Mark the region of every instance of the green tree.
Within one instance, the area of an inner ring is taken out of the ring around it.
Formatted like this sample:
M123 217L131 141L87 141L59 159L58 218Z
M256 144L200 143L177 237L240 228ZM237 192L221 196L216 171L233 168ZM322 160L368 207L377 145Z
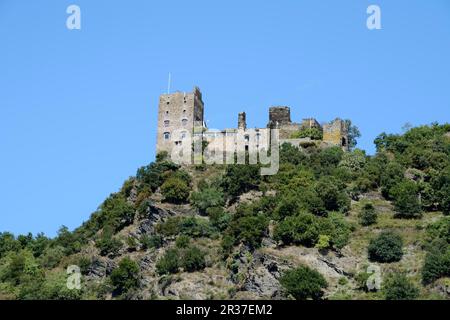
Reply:
M396 213L395 216L399 218L410 218L408 219L421 218L422 216L422 208L418 196L418 188L416 184L412 181L404 180L396 185L392 190L392 194L394 197L394 205Z
M285 272L283 276L280 278L280 282L287 292L291 295L297 300L305 300L310 298L316 300L320 299L323 295L323 291L327 286L327 282L323 276L320 273L305 266L302 266L295 269Z
M208 186L196 192L193 192L190 199L193 206L198 209L201 214L206 214L207 209L213 207L220 207L224 206L225 202L224 195L222 191L214 187Z
M185 271L189 272L193 272L197 271L202 270L204 269L206 265L205 260L205 253L198 248L194 246L186 248L182 255L181 264Z
M229 165L226 169L225 173L222 179L221 186L226 194L233 199L244 193L257 188L260 182L261 176L260 177L259 167L255 165Z
M371 240L368 247L368 255L370 260L383 263L387 263L400 261L403 255L402 246L403 248L403 242L402 238L398 235L390 231L384 231L376 238Z
M385 296L386 300L413 300L417 298L419 294L419 289L407 278L405 274L401 273L393 273L385 282Z
M348 134L348 145L350 150L354 148L357 144L357 139L361 137L361 134L359 129L357 126L353 125L351 120L349 119L348 119L344 121L347 128Z
M138 287L139 285L140 270L138 264L129 258L127 257L120 261L118 267L113 270L110 277L112 285L114 286L116 293L121 294Z
M360 223L363 226L369 226L377 223L377 219L378 217L373 204L371 203L365 203L363 206L361 211L359 215Z
M161 192L166 202L177 204L185 203L189 196L190 188L186 182L181 179L173 177L164 182L161 188Z
M156 270L159 275L170 274L176 273L179 271L180 263L179 258L179 254L178 250L174 249L168 249L162 258L157 262L156 266Z

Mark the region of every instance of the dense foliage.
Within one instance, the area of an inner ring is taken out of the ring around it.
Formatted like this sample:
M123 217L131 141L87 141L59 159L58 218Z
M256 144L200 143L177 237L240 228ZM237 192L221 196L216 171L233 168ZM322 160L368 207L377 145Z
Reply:
M360 131L350 123L349 152L344 152L341 147L320 148L314 143L299 148L285 143L280 147L280 170L275 176L261 177L259 165L230 165L207 167L183 168L169 161L166 154L159 154L155 162L138 170L136 176L129 178L118 192L110 195L84 224L72 231L62 226L55 238L48 238L44 234L16 236L7 232L0 233L0 299L102 299L110 296L128 298L139 288L140 270L135 261L136 251L156 256L156 272L161 275L200 271L209 266L211 251L217 254L213 263L232 268L237 266L228 262L245 251L250 256L268 243L281 250L286 246L302 246L319 249L321 255L333 251L338 255L348 249L367 250L369 260L384 263L401 261L404 247L414 246L424 259L420 272L422 280L421 292L428 290L436 280L450 276L450 219L443 215L450 215L450 125L433 124L410 129L403 134L381 134L375 139L376 155L367 155L364 151L354 148ZM326 280L315 271L304 266L285 273L279 280L288 293L297 299L318 299L326 287ZM418 294L418 280L399 273L387 278L383 290L386 299L415 299ZM66 267L77 264L84 275L104 269L104 283L83 285L81 290L68 290ZM195 210L186 209L179 214L161 217L152 211L154 203L163 199L162 207L177 208L189 202ZM403 225L413 226L418 238L412 239L400 230ZM300 135L318 139L317 132L308 131ZM359 236L368 234L361 243L352 242L354 236ZM367 247L365 239L371 239Z
M287 271L280 279L280 282L289 294L293 296L297 300L315 299L314 300L320 299L323 294L323 289L327 287L327 283L325 279L320 273L305 266L298 267L300 268Z
M403 255L403 241L401 237L393 232L389 231L383 231L379 236L371 240L368 249L368 255L370 260L383 263L388 263L393 262L400 261Z

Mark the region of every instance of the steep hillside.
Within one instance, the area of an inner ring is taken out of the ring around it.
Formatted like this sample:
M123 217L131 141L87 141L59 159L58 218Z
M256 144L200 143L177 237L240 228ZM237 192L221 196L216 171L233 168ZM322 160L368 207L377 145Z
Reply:
M450 299L450 125L433 125L411 129L403 135L382 134L375 140L377 155L369 156L357 149L347 153L338 148L321 149L311 146L303 151L289 145L283 145L280 151L280 171L276 176L261 177L258 166L205 166L180 167L167 160L164 154L158 155L156 162L138 170L136 176L126 181L120 191L110 195L85 224L72 232L63 227L56 238L50 240L43 235L24 235L16 237L6 232L0 234L0 299ZM81 273L81 290L67 288L67 267L77 265Z

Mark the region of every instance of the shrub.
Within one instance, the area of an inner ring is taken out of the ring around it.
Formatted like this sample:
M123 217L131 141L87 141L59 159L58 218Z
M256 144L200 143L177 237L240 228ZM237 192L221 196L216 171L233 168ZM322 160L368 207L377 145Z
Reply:
M314 246L317 241L319 237L319 228L315 216L311 214L307 213L298 214L300 215L285 218L283 221L279 223L275 229L274 236L275 240L279 241L280 239L286 246L292 243L296 244L300 244L305 246L310 247Z
M297 300L305 300L309 298L316 300L321 298L323 294L323 289L327 287L327 283L324 277L320 273L305 266L298 267L300 268L287 271L280 279L280 282L287 292L293 296Z
M330 246L330 237L327 235L320 235L318 240L315 246L315 248L319 249L320 250L324 250L329 248Z
M185 203L189 197L190 189L187 183L181 179L173 177L164 182L161 188L161 192L164 197L164 200L170 203L178 204Z
M403 248L403 243L402 238L398 235L390 231L384 231L376 238L371 240L368 249L368 255L370 260L383 263L387 263L400 261L403 255L402 246Z
M98 213L97 219L100 227L105 227L103 226L108 225L114 228L114 231L119 231L124 227L132 223L135 215L135 211L132 205L127 202L123 195L119 194L113 194L109 197L103 202Z
M121 260L118 267L112 271L110 278L111 282L114 287L116 292L120 294L124 293L131 289L137 288L139 285L139 267L136 262L135 262L127 257Z
M208 208L215 207L221 207L225 204L224 195L222 191L216 188L212 187L207 187L196 192L191 195L191 202L194 207L198 209L201 214L205 214Z
M243 215L245 216L234 215L229 227L229 231L234 237L238 241L240 241L245 244L252 248L257 248L260 246L262 238L266 235L268 224L267 218L263 215Z
M159 235L154 235L150 236L145 234L141 236L140 241L141 245L144 250L146 250L150 248L160 248L163 244L163 238Z
M113 237L113 228L110 226L106 226L103 230L101 237L96 241L96 245L97 247L100 251L100 255L104 256L108 255L112 257L116 256L123 245L121 241Z
M228 226L232 218L230 214L224 211L224 209L220 207L212 207L207 210L207 213L210 219L211 225L219 231L224 231Z
M156 270L159 275L178 273L180 265L179 258L179 254L178 250L174 249L168 249L163 257L157 262L156 266Z
M203 252L198 248L194 246L186 248L184 252L182 253L181 264L185 271L190 272L198 271L204 269L206 265L205 260L205 253Z
M437 249L432 249L431 252L428 252L425 258L424 264L422 268L422 280L423 284L427 285L442 277L450 277L450 250L447 244L441 248Z
M419 289L407 278L405 274L399 273L395 273L390 276L385 282L385 296L386 300L413 300L417 298L419 294Z
M229 165L226 169L225 173L222 179L221 186L226 194L233 199L244 193L257 188L259 184L261 178L258 166L254 165Z
M359 216L360 224L363 226L369 226L375 224L376 224L378 216L372 203L365 203L363 207Z
M323 138L323 131L318 128L306 128L294 133L291 135L291 139L298 139L305 138L309 138L313 140L322 140Z
M399 218L421 218L422 214L422 208L418 196L418 190L417 185L413 182L405 180L405 181L398 183L392 190L392 194L394 198L394 205L396 212L395 216Z
M329 211L334 211L347 212L350 207L350 199L345 192L341 190L339 184L338 180L333 177L321 177L315 187L316 192L325 205L325 209Z
M175 244L177 248L187 248L189 246L190 242L190 238L188 236L184 235L181 235L176 239Z
M179 216L168 218L165 222L161 223L156 226L156 230L160 233L166 236L173 236L183 234L193 237L197 238L202 237L208 237L212 235L214 231L210 223L207 219L203 218L195 217L184 217Z

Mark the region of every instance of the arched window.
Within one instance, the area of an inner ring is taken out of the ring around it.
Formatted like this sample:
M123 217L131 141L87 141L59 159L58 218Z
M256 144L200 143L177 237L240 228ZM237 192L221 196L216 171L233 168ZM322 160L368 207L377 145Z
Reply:
M170 133L169 132L165 132L164 135L164 140L169 140L170 138Z
M169 120L165 120L164 123L164 127L169 127L170 125L170 121Z
M187 126L188 122L188 120L186 119L182 119L182 124L183 126Z
M183 131L181 134L181 140L184 140L187 136L187 132Z
M347 141L345 137L343 137L342 140L342 146L345 147L347 146Z

